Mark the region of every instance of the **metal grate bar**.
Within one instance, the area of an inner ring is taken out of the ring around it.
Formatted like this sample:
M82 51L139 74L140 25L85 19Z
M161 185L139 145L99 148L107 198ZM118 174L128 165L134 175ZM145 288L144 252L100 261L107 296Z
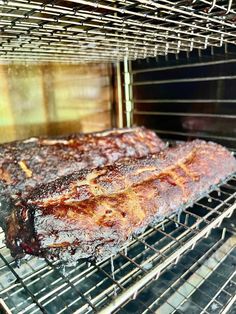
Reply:
M0 257L6 265L7 264L11 271L14 275L16 278L17 282L21 284L24 289L25 289L32 299L34 303L36 303L38 307L39 307L42 312L42 313L46 313L46 312L41 304L37 299L31 292L22 280L18 275L14 269L10 264L8 264L7 261L3 255L1 254L0 253Z
M225 282L221 289L219 290L213 298L210 304L206 304L208 305L203 309L203 313L212 303L216 302L219 303L216 300L217 296L223 291L226 293L229 293L226 291L224 291L224 289L228 284L231 280L232 282L233 277L235 277L236 272L234 272Z
M162 80L154 81L156 80L149 81L145 81L133 83L133 86L152 85L172 84L175 83L186 83L207 81L224 80L235 80L236 78L235 74L230 76L224 76L206 77L198 77L190 78L178 79L166 80Z
M118 61L124 58L135 59L180 52L181 51L191 51L195 48L200 49L205 49L209 46L221 46L225 43L236 43L236 27L234 22L236 5L225 0L221 5L215 4L213 8L208 1L193 1L191 5L186 1L171 2L164 0L158 2L148 0L130 1L114 0L98 1L84 0L68 1L64 4L57 0L48 2L19 0L7 1L0 0L0 28L1 32L0 49L0 61L21 60L25 58L30 61L51 61L60 60L75 62L96 61L100 60L109 61Z
M64 274L60 272L60 275L70 287L71 288L78 293L81 298L83 298L88 305L94 310L96 310L96 309L87 297L79 291L75 285L73 285L69 279L68 281L68 279ZM53 266L53 264L49 261L47 259L47 264L51 266L52 268ZM55 270L59 272L60 271L56 268L54 268ZM53 293L55 293L54 291Z
M162 71L166 71L180 69L188 68L203 67L213 66L222 64L226 65L227 64L236 63L236 59L226 59L222 60L219 60L203 62L191 63L184 64L178 65L180 64L168 66L164 66L148 68L146 69L132 70L132 74L135 75L142 73L158 72Z
M149 100L134 99L134 102L138 104L139 103L150 104L169 103L175 103L182 104L201 103L199 104L206 103L227 103L234 104L236 101L235 99L173 99L175 100L169 99L147 99Z
M233 305L235 305L236 299L236 294L229 303L228 305L227 303L227 305L222 313L223 314L227 314L229 310L230 310Z
M236 141L236 139L235 137L225 136L221 136L208 134L200 134L196 132L196 133L191 132L185 133L187 132L172 131L166 130L162 130L154 129L154 131L158 134L166 134L174 136L174 135L178 135L186 137L204 138L209 139L209 138L217 140L223 140Z
M162 298L165 294L168 294L169 290L176 290L173 288L179 281L184 280L183 278L197 266L201 266L202 260L204 260L209 253L210 252L214 249L214 247L217 247L218 243L217 243L212 247L210 248L209 249L201 258L201 259L194 261L196 260L192 259L193 261L192 267L188 268L182 263L181 264L181 259L178 263L186 270L177 280L174 284L169 287L167 287L166 291L158 298ZM200 277L203 282L206 278L199 274L198 273L198 277ZM213 270L207 265L204 265L205 268L208 268L209 272ZM191 283L187 283L194 288L196 288L196 286ZM156 281L159 278L160 274L156 277ZM154 250L154 248L150 246L148 247L153 250ZM211 285L213 285L217 287L218 288L214 283L211 283ZM220 248L216 251L221 252ZM222 277L222 275L221 274L217 274L217 275ZM210 297L212 297L206 293L208 292L204 293ZM224 258L220 261L223 262ZM155 304L157 301L159 300L155 300ZM198 307L199 307L196 303L195 305ZM230 295L227 291L226 293ZM171 269L170 272L173 272ZM223 257L226 258L226 256Z
M163 299L169 292L173 291L173 294L170 294L170 303L175 302L175 298L178 299L178 295L181 295L180 291L184 292L183 296L184 296L183 300L176 306L175 310L179 310L184 302L189 299L192 294L201 287L202 283L206 281L212 273L216 274L218 267L222 264L235 248L235 242L230 238L225 242L221 239L215 243L213 247L208 247L207 251L204 253L200 259L195 261L189 269L182 265L186 271L179 277L173 283L161 296L150 305L149 305L148 309L153 308L157 304L159 300ZM220 288L216 286L218 292L215 298L222 292L227 284L234 276L235 272L233 272L231 276L225 280L225 284ZM162 303L161 307L159 309L160 313L162 311L168 313L166 304ZM201 308L199 312L204 313L208 313L206 309L211 305L209 303L205 308ZM207 291L204 291L204 296L212 300L210 303L214 302L212 298L212 296L207 294ZM214 301L221 307L225 306L218 301ZM232 296L228 293L229 297ZM214 249L219 247L219 249Z
M134 110L133 113L137 115L145 115L170 116L183 116L196 117L200 117L207 118L205 117L212 118L221 118L221 119L225 118L234 119L236 118L236 113L235 115L225 114L218 114L200 113L196 113L178 112L169 112L151 111L142 111Z

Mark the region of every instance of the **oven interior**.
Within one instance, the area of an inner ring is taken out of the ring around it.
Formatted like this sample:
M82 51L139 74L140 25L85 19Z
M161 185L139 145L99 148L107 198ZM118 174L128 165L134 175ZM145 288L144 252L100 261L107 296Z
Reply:
M214 141L224 145L236 155L236 23L236 5L232 0L154 1L113 0L99 1L81 0L71 1L8 0L0 2L0 142L42 135L55 136L76 132L91 132L113 127L143 125L154 130L161 137L167 141L184 141L196 138ZM128 313L236 313L236 220L234 212L236 205L236 173L227 180L177 215L172 215L135 238L116 255L98 263L89 263L85 260L80 260L75 267L65 267L59 263L33 257L23 260L20 266L14 261L4 243L4 233L0 230L0 313ZM4 202L0 202L1 207L5 206Z

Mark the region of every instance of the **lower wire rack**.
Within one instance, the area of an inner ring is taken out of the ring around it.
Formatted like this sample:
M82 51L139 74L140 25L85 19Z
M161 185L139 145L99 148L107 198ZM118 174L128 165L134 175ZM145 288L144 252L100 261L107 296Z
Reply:
M236 175L233 175L227 180L210 193L177 215L171 216L133 239L129 244L116 255L102 262L91 264L83 260L78 262L76 267L64 268L58 263L32 257L23 261L21 267L17 266L3 242L0 247L0 311L4 307L12 313L96 313L190 313L229 313L234 311L236 284L236 237L233 231L235 227L231 221L231 228L221 227L224 218L230 218L236 207ZM0 238L5 239L2 231Z

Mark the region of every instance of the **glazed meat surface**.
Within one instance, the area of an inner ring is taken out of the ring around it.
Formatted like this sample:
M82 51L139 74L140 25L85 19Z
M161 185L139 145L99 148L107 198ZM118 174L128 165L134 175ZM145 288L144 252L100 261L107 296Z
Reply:
M92 168L109 164L126 157L141 157L151 153L156 153L165 148L165 144L157 137L155 133L142 127L137 128L117 129L110 130L98 133L82 134L71 135L64 138L57 139L33 138L23 141L19 141L0 145L0 195L6 193L12 194L35 186L41 183L47 183L61 176L86 168Z
M90 170L83 170L67 176L63 177L34 189L31 194L27 195L19 201L9 220L6 234L7 244L14 256L21 257L26 253L46 257L52 259L59 259L70 262L89 257L100 259L104 258L120 249L132 236L141 232L149 225L165 217L186 207L236 170L236 161L229 151L218 144L196 140L192 142L181 144L173 148L169 148L158 154L135 160L127 160L120 163Z

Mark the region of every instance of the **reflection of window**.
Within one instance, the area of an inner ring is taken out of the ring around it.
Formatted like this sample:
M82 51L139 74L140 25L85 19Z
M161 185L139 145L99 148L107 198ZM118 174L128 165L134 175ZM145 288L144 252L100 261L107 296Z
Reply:
M0 142L32 136L52 134L54 135L72 132L83 131L88 132L111 127L111 115L110 100L111 96L109 82L110 82L108 65L98 65L94 66L84 65L53 65L48 65L10 66L4 65L0 66Z
M45 108L43 105L43 100L42 79L41 72L35 66L22 77L19 71L15 75L13 71L8 79L9 84L10 100L15 119L15 124L23 124L44 123L46 119L46 115Z

